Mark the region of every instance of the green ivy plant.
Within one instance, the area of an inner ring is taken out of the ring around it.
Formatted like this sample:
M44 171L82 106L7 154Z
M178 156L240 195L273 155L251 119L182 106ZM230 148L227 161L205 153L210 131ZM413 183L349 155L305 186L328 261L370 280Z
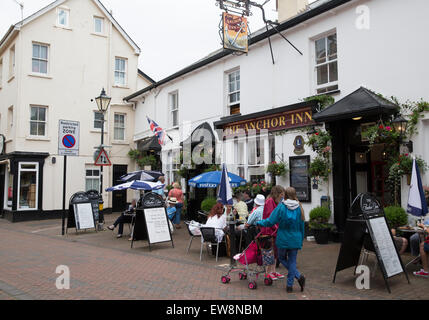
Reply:
M311 161L309 169L309 173L310 177L314 178L315 177L319 177L326 181L328 180L330 172L331 172L331 167L329 159L326 158L322 156L317 156Z
M156 157L153 155L149 155L145 156L142 152L136 149L132 149L128 152L128 156L132 159L135 160L140 168L142 168L145 166L149 165L152 167L156 167L157 163L158 163Z

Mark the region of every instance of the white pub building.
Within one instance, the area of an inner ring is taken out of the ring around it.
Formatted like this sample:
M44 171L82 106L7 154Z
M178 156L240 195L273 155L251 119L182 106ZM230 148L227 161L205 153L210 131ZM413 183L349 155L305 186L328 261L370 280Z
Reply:
M288 163L289 173L276 181L280 185L297 187L307 218L310 210L321 204L321 197L330 197L334 221L339 229L343 229L351 202L359 192L374 192L382 199L387 196L377 181L386 171L380 151L376 149L368 153L360 135L362 126L395 116L396 106L374 93L379 93L386 97L396 96L400 102L429 100L429 83L426 78L429 69L427 33L429 22L426 16L429 9L429 2L425 0L345 0L317 1L307 6L303 0L278 0L279 24L278 29L302 54L297 51L274 30L262 29L250 36L248 54L234 55L229 51L221 49L160 81L128 96L123 100L136 103L134 142L142 142L152 136L145 116L154 119L172 137L161 150L163 169L170 183L178 180L177 171L181 165L176 162L184 141L191 141L192 148L197 148L201 141L201 132L214 136L213 152L227 165L229 171L240 175L250 182L269 181L271 176L266 173L267 165L273 161ZM310 146L300 147L307 138L306 131L312 126L329 128L332 138L332 156L333 170L327 183L321 182L315 189L307 171L310 162L316 155ZM429 113L425 112L417 127L418 133L413 136L414 154L429 160L428 138L429 134ZM330 95L335 99L335 104L319 112L315 102L304 102L305 98L321 94ZM406 207L408 189L403 181L402 206ZM429 184L429 174L422 176L424 185ZM298 8L294 13L284 8ZM225 130L223 135L218 135L218 129ZM240 130L246 134L237 135ZM273 57L270 51L271 40Z

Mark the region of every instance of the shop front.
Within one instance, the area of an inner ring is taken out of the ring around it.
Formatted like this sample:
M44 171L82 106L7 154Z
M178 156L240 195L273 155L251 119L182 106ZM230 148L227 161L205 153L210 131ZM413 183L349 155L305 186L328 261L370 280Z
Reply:
M305 145L304 136L309 127L315 126L312 116L318 106L315 100L267 110L261 112L245 115L237 115L224 118L214 123L215 128L223 130L223 140L224 160L228 165L229 170L239 175L253 185L264 182L269 183L278 183L282 185L295 187L300 200L308 204L312 202L311 180L308 171L312 153ZM287 164L288 173L282 177L278 177L276 182L273 178L267 171L268 165L274 162Z
M45 159L50 155L46 153L17 152L6 154L0 156L0 176L3 186L0 190L2 194L1 208L3 217L13 222L46 218L44 217L43 210L43 170Z

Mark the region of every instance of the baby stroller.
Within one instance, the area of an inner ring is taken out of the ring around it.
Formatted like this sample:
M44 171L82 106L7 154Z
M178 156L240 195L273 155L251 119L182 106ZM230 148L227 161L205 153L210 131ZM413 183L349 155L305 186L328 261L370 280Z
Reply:
M262 235L260 232L244 251L234 256L234 259L244 267L231 266L226 275L221 276L221 282L225 284L230 282L231 279L230 274L238 271L239 279L242 280L248 280L248 288L252 290L257 288L256 280L258 279L259 274L264 273L264 284L268 286L272 285L273 281L270 277L267 276L266 267L275 263L273 247L273 242L274 238L273 235ZM251 264L255 264L254 268L249 267Z

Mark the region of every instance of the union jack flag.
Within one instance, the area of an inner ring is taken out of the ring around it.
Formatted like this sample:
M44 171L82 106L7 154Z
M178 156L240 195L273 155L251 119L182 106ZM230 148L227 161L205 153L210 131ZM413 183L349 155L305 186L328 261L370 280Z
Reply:
M148 122L153 133L157 136L159 144L162 146L165 142L165 138L166 134L164 130L155 122L149 118L147 117Z

